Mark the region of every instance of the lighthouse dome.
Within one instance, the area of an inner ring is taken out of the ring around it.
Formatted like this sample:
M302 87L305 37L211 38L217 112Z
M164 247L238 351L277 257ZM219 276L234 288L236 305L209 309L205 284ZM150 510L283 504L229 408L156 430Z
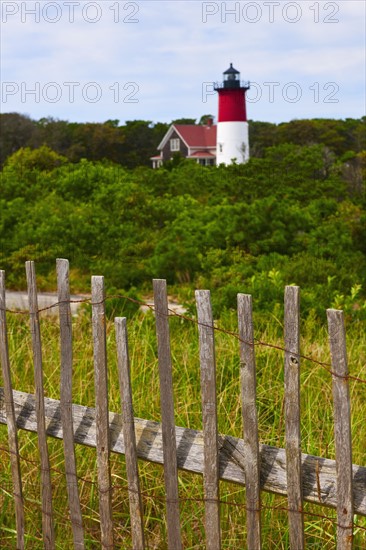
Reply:
M233 63L230 63L230 67L223 73L224 83L224 88L236 88L240 87L240 72L235 69L232 64Z
M230 67L222 74L227 75L240 75L240 72L238 71L234 68L232 63L230 63Z

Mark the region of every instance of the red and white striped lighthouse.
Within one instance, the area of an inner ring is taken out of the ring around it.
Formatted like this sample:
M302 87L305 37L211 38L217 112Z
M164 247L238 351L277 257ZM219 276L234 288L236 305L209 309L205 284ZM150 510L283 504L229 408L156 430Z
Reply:
M250 87L249 82L240 82L240 72L233 67L231 62L230 68L223 73L223 83L215 83L214 88L218 93L219 97L217 133L217 142L216 161L217 165L222 164L229 165L234 161L238 163L245 163L249 158L249 144L248 125L246 113L245 93Z

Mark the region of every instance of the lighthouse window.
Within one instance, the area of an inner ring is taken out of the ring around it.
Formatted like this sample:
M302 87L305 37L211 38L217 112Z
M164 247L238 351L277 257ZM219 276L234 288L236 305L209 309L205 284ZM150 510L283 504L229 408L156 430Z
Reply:
M222 153L223 151L223 144L221 143L219 143L219 152Z
M170 150L173 151L179 151L180 149L180 140L178 139L171 139L170 142Z

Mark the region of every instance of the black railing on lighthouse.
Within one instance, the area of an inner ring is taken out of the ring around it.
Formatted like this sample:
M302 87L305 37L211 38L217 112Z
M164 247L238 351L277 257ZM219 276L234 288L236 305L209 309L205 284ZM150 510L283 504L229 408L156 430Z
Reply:
M242 88L246 89L246 90L250 88L250 83L249 81L245 81L233 80L231 81L227 80L223 82L215 82L214 81L213 86L215 90L220 89Z

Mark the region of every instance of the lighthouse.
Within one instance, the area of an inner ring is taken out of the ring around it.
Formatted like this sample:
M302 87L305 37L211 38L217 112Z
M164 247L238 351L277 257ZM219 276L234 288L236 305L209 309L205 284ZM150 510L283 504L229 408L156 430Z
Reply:
M214 84L214 88L218 93L218 111L216 165L222 164L228 165L234 162L243 163L249 159L249 144L248 125L246 113L245 93L250 87L249 82L244 82L240 80L240 72L235 69L231 63L229 68L223 74L223 82Z

